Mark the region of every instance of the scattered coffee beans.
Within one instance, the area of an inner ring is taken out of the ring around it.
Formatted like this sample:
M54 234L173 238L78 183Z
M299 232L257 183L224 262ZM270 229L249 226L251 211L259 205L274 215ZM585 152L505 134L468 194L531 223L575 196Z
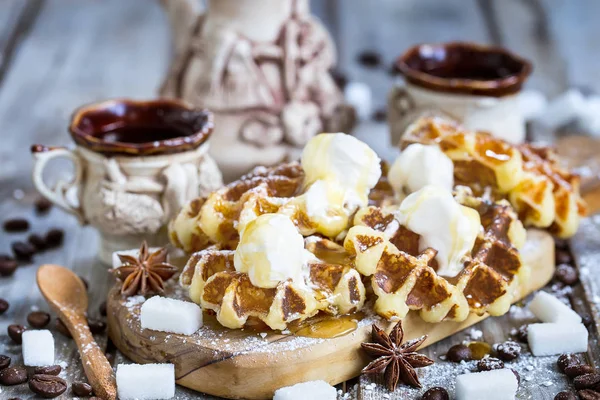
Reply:
M381 54L371 50L367 50L360 53L357 57L357 61L362 65L366 67L373 68L380 66L381 62Z
M555 279L564 284L569 286L574 284L578 282L578 277L577 270L572 266L568 264L561 264L557 266L555 274Z
M64 235L64 231L59 229L51 229L51 230L47 232L45 239L47 247L50 248L54 248L58 247L63 244Z
M579 399L584 400L600 400L600 393L597 392L593 390L587 389L582 390L578 391Z
M504 363L502 360L492 357L488 357L478 361L477 366L477 370L480 372L485 371L489 371L497 369L501 369L504 368Z
M38 234L31 234L28 238L28 242L33 246L34 246L38 253L46 249L46 242L44 238Z
M590 374L594 372L595 370L592 366L583 364L579 365L571 365L567 366L564 370L564 372L568 377L573 378L574 378L581 375Z
M40 375L35 375L30 379L28 383L30 390L42 397L47 398L53 398L57 397L66 391L67 388L67 384L65 380L59 377L51 375L47 375L39 374Z
M29 228L29 223L26 219L22 218L13 218L5 221L3 226L5 231L8 232L23 232L28 230Z
M496 350L498 357L504 361L511 361L515 359L520 356L521 350L521 346L517 343L513 341L508 341L497 345Z
M51 319L50 315L46 312L40 311L35 311L30 313L27 317L27 321L30 326L37 329L41 329L46 327L49 323Z
M596 390L600 389L600 374L596 373L591 373L589 374L581 375L576 377L573 382L575 389L591 389Z
M72 391L75 396L82 397L88 397L92 395L93 393L92 387L88 383L80 382L74 382L71 386Z
M560 371L564 373L564 372L566 368L567 367L571 365L579 365L580 363L579 359L573 354L563 354L558 357L557 361L557 365Z
M67 328L64 324L60 319L57 319L56 322L55 327L58 332L64 336L68 338L72 338L72 336Z
M561 391L563 392L559 392L554 398L554 400L578 400L578 397L574 393L566 391Z
M8 367L9 367L10 363L11 363L11 359L9 356L5 355L0 355L0 370L2 370Z
M36 249L31 244L27 242L18 241L12 243L11 246L14 255L17 260L27 262L31 262L33 256L36 252Z
M92 334L96 334L103 333L106 329L106 323L100 320L90 319L88 319L88 323L90 330Z
M56 376L59 375L63 368L59 365L54 365L50 366L45 366L35 367L32 374L37 375L41 374L44 375L52 375Z
M441 387L436 387L429 389L423 394L422 399L423 400L449 400L449 395L446 389L445 389Z
M22 344L22 334L26 329L23 325L14 324L8 326L7 331L8 335L14 342L18 344Z
M467 361L472 358L472 353L469 347L465 345L459 344L460 345L455 345L451 347L448 351L446 356L449 361L456 362Z
M36 200L34 204L36 212L36 213L41 215L45 214L51 209L52 205L50 201L43 197L41 197Z
M18 264L16 260L8 255L3 254L1 255L0 256L0 276L7 277L13 275L18 266Z
M1 298L0 299L0 315L4 314L8 309L9 309L10 305L5 299Z
M102 317L106 317L107 315L107 306L106 301L105 301L101 303L99 307L99 312Z
M0 384L8 386L17 385L26 382L28 378L27 375L27 371L25 367L20 366L16 366L0 370Z

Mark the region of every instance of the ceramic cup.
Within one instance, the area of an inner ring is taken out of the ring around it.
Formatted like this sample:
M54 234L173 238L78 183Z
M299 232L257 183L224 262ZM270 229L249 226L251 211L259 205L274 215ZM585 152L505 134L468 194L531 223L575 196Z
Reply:
M81 223L93 225L100 233L101 239L99 258L109 265L114 251L136 248L146 239L150 245L163 245L167 243L166 224L187 201L222 186L221 174L212 158L207 154L209 137L213 129L212 114L205 110L196 109L182 101L161 99L148 101L117 99L81 107L72 116L69 131L76 144L74 149L37 145L31 146L34 159L33 180L39 192L55 204L78 218ZM51 189L43 180L43 173L49 162L57 158L68 158L74 165L74 177L69 183L59 182ZM76 193L76 200L69 196L70 191Z
M525 136L525 121L519 109L517 95L532 69L530 62L502 48L481 45L470 43L453 42L440 44L423 44L415 46L406 51L396 62L396 68L405 78L404 84L395 86L390 93L388 99L388 116L393 144L397 145L407 126L422 114L439 114L451 117L470 129L487 131L512 143L524 142Z

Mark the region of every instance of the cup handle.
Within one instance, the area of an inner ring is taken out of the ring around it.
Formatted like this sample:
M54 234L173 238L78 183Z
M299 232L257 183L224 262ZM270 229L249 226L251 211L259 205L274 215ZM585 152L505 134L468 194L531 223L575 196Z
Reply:
M66 196L66 192L71 188L79 186L82 179L83 171L83 166L79 157L71 150L64 148L48 148L41 146L33 146L32 151L34 159L33 174L33 181L36 188L40 194L50 201L64 210L76 216L81 224L85 224L85 218L80 206L75 206L69 202ZM59 181L54 188L48 187L43 179L43 172L48 162L57 158L67 158L74 164L75 172L73 179L69 182Z
M407 121L412 113L415 109L415 104L408 92L405 86L394 86L391 91L388 97L388 101L390 133L390 139L393 146L399 145L402 136L405 130L411 121Z

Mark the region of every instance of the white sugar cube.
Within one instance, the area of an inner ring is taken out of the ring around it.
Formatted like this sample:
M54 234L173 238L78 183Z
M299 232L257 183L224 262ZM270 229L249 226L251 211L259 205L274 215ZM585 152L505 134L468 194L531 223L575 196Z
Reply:
M544 125L549 128L558 128L565 125L570 122L577 119L585 113L586 107L586 102L580 91L576 89L571 89L550 102L537 119Z
M316 381L310 381L301 383L291 386L281 388L276 391L272 400L304 400L308 399L331 400L337 399L336 389L323 380L318 380Z
M344 95L346 102L355 108L358 117L362 120L366 120L371 116L372 110L372 95L370 87L366 83L360 82L349 82L344 89Z
M527 334L529 346L533 355L537 356L552 355L564 353L577 353L587 351L588 343L588 332L584 325L580 323L564 322L559 323L546 323L532 324L528 325Z
M518 98L519 108L522 115L525 120L529 120L534 119L541 114L547 105L547 100L545 96L541 91L535 90L525 90L519 93Z
M28 330L23 332L22 337L22 352L24 365L29 366L49 366L54 364L54 340L52 334L49 330Z
M533 299L529 304L529 310L539 319L543 322L551 323L558 322L562 322L581 323L581 317L568 306L552 295L544 291L540 291L535 295Z
M518 387L518 382L514 373L509 369L498 369L496 370L461 375L457 377L455 389L456 391L456 400L472 400L476 399L495 400L514 400Z
M141 327L145 329L188 335L195 333L203 324L202 310L197 304L189 302L157 296L155 296L145 301L141 308Z
M173 364L147 364L143 365L135 364L119 364L116 373L116 380L119 400L124 400L169 399L175 396L175 372Z
M119 255L127 255L132 256L136 258L139 257L139 248L134 249L126 250L114 252L112 254L112 267L115 269L121 266L123 264L122 263L119 258ZM160 250L160 247L152 247L148 249L149 254L151 254L156 251ZM167 259L169 258L167 255Z

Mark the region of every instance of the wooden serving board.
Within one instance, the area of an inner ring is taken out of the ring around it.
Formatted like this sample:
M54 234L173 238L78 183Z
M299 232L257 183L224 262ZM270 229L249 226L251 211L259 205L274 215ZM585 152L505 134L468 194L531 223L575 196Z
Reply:
M214 318L205 314L205 325L195 335L187 336L141 329L139 315L141 305L144 300L141 296L125 299L119 294L118 287L113 287L108 298L108 326L110 338L121 352L137 363L175 363L177 384L202 392L231 399L270 399L276 389L301 382L321 379L335 385L358 375L369 360L360 349L360 344L369 338L372 323L377 323L389 329L392 325L375 316L366 316L359 321L357 330L346 335L329 339L319 339L273 333L262 334L248 330L230 330L219 325ZM546 285L552 278L554 271L554 240L545 231L529 230L527 243L522 251L523 260L532 267L531 278L520 294L519 299ZM463 322L426 323L414 312L410 312L403 322L407 340L428 334L424 347L443 339L488 317L473 315ZM185 299L185 293L174 285L169 288L168 296Z

